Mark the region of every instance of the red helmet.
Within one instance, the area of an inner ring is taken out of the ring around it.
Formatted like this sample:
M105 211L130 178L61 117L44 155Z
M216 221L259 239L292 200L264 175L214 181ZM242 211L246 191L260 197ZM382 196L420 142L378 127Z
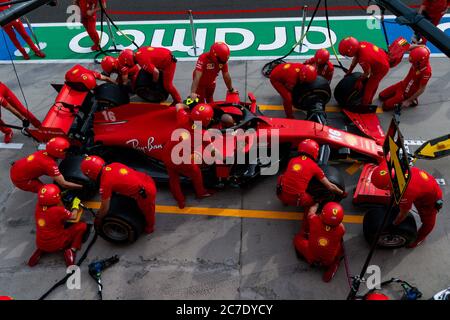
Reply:
M47 184L45 185L39 189L38 196L38 204L41 206L50 206L59 204L61 199L60 190L58 186L54 184Z
M118 59L119 63L123 66L129 67L133 67L135 65L134 56L134 52L130 49L126 49L122 51L118 57Z
M429 60L430 54L430 52L428 48L424 46L420 46L420 47L415 48L410 52L409 56L409 60L413 66L417 68L421 68L424 67Z
M355 56L359 49L359 42L356 38L352 37L347 37L342 40L339 44L339 53L344 56L352 57Z
M227 44L223 42L216 42L211 46L210 50L210 54L213 60L218 63L222 64L226 64L230 56L230 50Z
M319 144L315 141L311 139L306 139L302 141L301 141L298 146L298 152L305 155L309 156L315 160L317 160L317 159L319 152L319 148L320 150Z
M303 66L298 74L299 78L300 81L310 83L315 81L317 77L317 72L315 67L311 65L303 65Z
M106 56L102 59L101 64L102 70L107 74L109 75L110 74L117 68L118 62L117 58L110 56Z
M70 145L69 141L65 138L61 137L53 137L46 145L46 152L51 156L55 158L57 158L64 159L66 154L67 149L71 146Z
M191 117L193 121L201 121L203 126L204 127L205 127L209 124L213 117L214 113L214 111L212 107L208 104L198 104L192 109L191 113Z
M330 55L329 51L323 48L316 51L315 55L315 59L317 64L320 65L327 63L329 61Z
M81 170L83 174L92 180L96 181L98 177L105 164L105 162L101 157L95 156L87 156L82 160L81 165Z
M391 187L391 181L389 173L389 170L387 165L386 162L383 162L374 169L371 176L371 181L374 186L379 189L385 190L389 190Z
M334 227L339 225L342 221L344 217L344 210L342 206L338 203L336 202L328 202L324 207L320 216L322 220L323 223L329 226L333 226Z
M95 76L91 73L93 72L88 72L81 74L80 78L82 84L89 90L96 88L97 84Z
M365 295L364 299L367 300L390 300L389 297L381 293L379 293L373 292L375 293L370 293Z

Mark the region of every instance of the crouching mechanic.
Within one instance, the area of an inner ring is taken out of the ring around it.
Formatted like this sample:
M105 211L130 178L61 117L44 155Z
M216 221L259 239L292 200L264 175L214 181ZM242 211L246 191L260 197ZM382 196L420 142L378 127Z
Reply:
M379 99L383 102L382 106L384 111L388 111L394 109L397 105L401 105L402 108L413 106L417 106L418 102L417 99L425 90L428 82L432 75L432 70L429 62L430 52L428 48L420 46L412 49L409 55L409 59L411 66L407 76L401 81L383 90L379 95Z
M155 217L155 211L156 189L153 179L149 176L141 172L136 171L120 163L113 163L106 165L104 160L97 156L88 156L81 162L81 170L83 174L93 181L99 181L100 185L101 205L96 217L96 223L99 224L109 211L112 194L115 193L132 198L136 201L142 213L145 217L146 222L145 233L149 234L154 231Z
M359 90L363 89L363 83L367 80L365 85L361 105L366 106L371 105L374 97L381 81L386 76L390 69L389 58L386 52L382 49L369 42L360 42L353 37L348 37L339 42L339 51L341 55L348 57L353 57L352 63L347 72L346 76L350 75L358 64L360 65L364 73L355 85L355 89Z
M30 112L26 108L15 95L4 83L0 82L0 131L5 134L4 140L5 144L11 142L13 136L13 132L10 128L6 127L4 122L1 119L1 106L8 110L21 120L22 120L24 127L28 127L30 122L35 128L39 128L41 126L41 122Z
M422 224L418 232L416 241L409 245L408 248L413 248L421 244L434 228L436 221L437 215L443 205L442 192L434 177L428 173L415 167L410 168L411 179L400 202L400 212L392 224L397 225L403 222L411 210L413 203L416 208ZM373 171L371 180L374 186L383 190L391 190L391 180L388 173L388 169L386 163L382 163Z
M331 82L334 72L334 66L329 59L330 55L329 51L323 48L316 51L316 52L313 58L310 59L304 62L305 65L311 65L315 67L319 76L321 76L330 82Z
M10 176L13 183L16 187L22 190L37 193L44 184L40 181L39 177L46 175L50 177L61 187L65 189L81 189L82 185L66 181L64 177L60 172L57 163L57 159L64 159L70 144L68 140L62 137L56 137L47 142L45 150L38 151L26 157L14 162L10 170Z
M139 48L134 56L136 62L141 68L153 76L153 81L157 82L161 76L162 78L164 89L172 96L173 100L172 105L174 105L181 102L181 96L173 83L174 75L175 75L177 59L173 55L171 51L165 48L159 47L153 47L147 46Z
M212 106L205 104L198 104L189 113L189 107L183 104L177 104L177 128L187 130L187 132L183 132L178 139L169 141L164 145L163 154L163 160L169 176L169 181L170 189L180 209L185 208L185 197L182 191L181 186L180 175L190 178L194 188L197 198L204 198L212 195L212 191L207 190L204 186L202 173L200 166L202 158L196 161L199 152L202 153L202 145L196 146L194 142L194 130L202 129L202 140L205 140L204 134L206 134L203 129L207 128L213 118L214 112ZM188 139L190 140L190 154L186 156L184 148L178 146ZM200 122L203 127L197 129L195 122Z
M281 95L286 116L288 118L294 119L292 91L298 83L310 83L315 81L317 77L317 70L311 65L306 65L299 63L284 63L276 66L272 71L270 75L270 82L277 92Z
M198 59L193 75L193 80L191 88L191 99L199 98L200 102L213 103L213 97L216 86L216 80L220 71L222 72L223 79L229 92L236 92L233 88L232 81L228 68L228 62L230 55L230 50L226 43L220 42L216 42L211 46L210 51L202 54Z
M317 142L310 139L301 141L298 147L299 156L291 159L288 165L286 172L278 177L277 191L277 195L283 204L294 206L300 206L304 208L305 213L316 213L319 204L313 198L306 190L312 178L319 180L326 188L335 193L345 196L347 194L337 186L329 181L322 170L316 162L319 154L319 146Z
M36 226L36 241L37 249L30 259L28 263L31 267L37 264L42 254L56 252L64 250L64 256L67 266L75 264L76 255L76 251L81 249L83 236L87 229L86 223L82 222L73 223L68 229L64 227L65 222L76 218L79 214L76 208L72 212L67 210L63 205L61 201L61 196L59 187L53 184L47 184L40 188L38 194L38 201L35 214Z
M300 231L294 238L294 245L298 254L304 257L309 264L326 267L326 271L323 276L323 281L328 282L332 280L339 266L343 253L342 243L345 232L345 228L342 222L344 215L344 211L341 205L335 202L329 202L324 207L320 215L315 214L310 212L307 216Z

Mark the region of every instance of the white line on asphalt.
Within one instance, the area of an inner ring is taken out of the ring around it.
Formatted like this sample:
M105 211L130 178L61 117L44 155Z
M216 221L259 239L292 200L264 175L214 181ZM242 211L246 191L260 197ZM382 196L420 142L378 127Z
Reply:
M20 257L22 256L25 249L28 246L29 242L22 242L22 243L15 247L4 259L6 260Z
M23 145L23 143L0 143L0 149L22 149Z

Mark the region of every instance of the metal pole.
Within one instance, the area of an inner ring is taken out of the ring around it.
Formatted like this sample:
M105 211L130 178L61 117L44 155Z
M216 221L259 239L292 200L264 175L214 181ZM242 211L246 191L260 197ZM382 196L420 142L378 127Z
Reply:
M106 19L107 23L108 30L110 35L112 39L113 45L115 50L117 50L117 45L115 39L114 33L113 33L109 19Z
M306 11L308 6L306 5L304 5L302 9L302 18L301 35L301 40L299 48L299 52L301 55L303 43L304 33L306 18Z
M370 262L372 258L378 244L379 239L382 233L386 227L390 216L392 215L395 204L394 198L392 195L390 203L389 208L383 218L382 224L380 226L376 234L371 246L370 251L367 257L359 276L355 277L351 287L351 289L347 297L347 300L353 300L356 296L359 290L360 285L363 280Z
M40 43L39 45L39 40L38 40L36 35L35 34L30 22L26 16L24 14L23 18L24 18L27 25L30 31L32 36L36 43L36 44L40 51L41 50Z
M197 56L197 52L196 37L194 23L192 10L188 10L188 12L190 23L191 32L193 47L195 56Z

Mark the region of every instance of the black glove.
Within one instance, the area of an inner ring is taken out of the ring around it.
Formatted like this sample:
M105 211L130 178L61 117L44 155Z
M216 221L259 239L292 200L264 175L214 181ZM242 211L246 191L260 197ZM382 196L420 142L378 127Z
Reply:
M30 121L27 119L23 119L22 121L22 125L24 128L28 128L30 125Z

